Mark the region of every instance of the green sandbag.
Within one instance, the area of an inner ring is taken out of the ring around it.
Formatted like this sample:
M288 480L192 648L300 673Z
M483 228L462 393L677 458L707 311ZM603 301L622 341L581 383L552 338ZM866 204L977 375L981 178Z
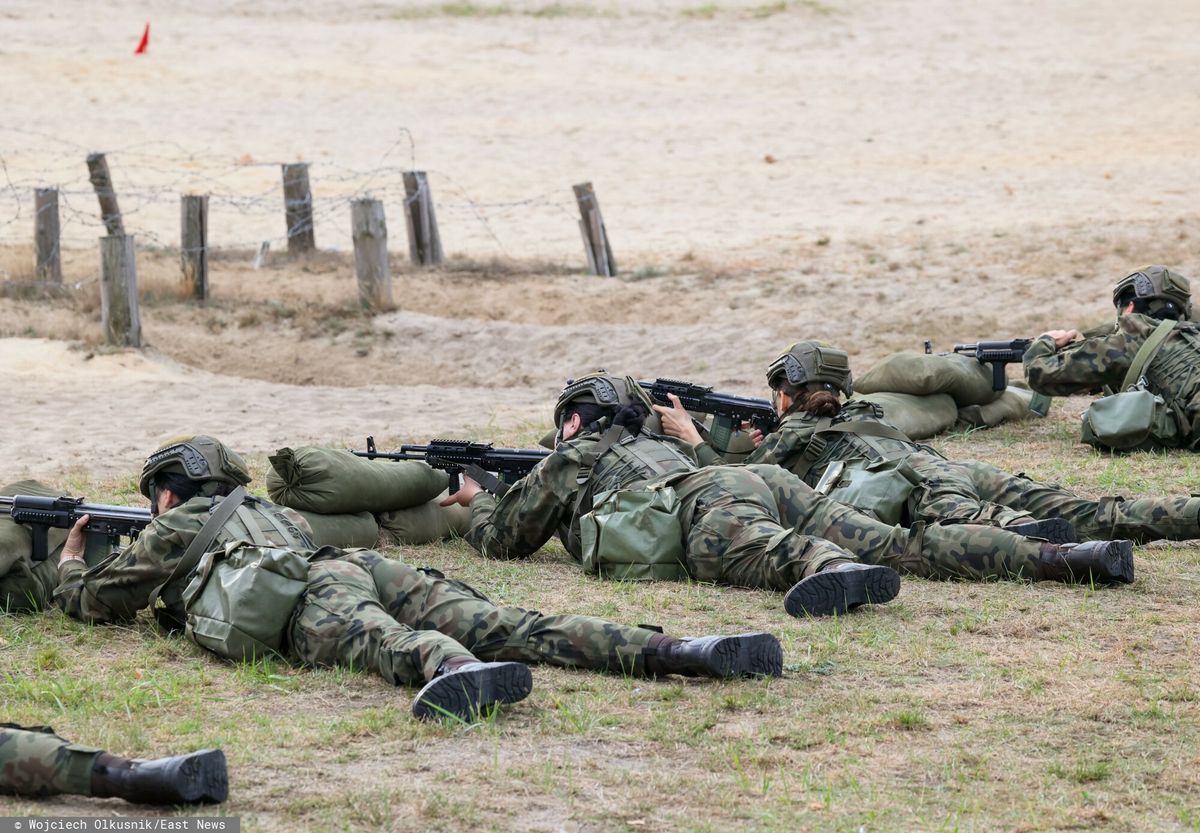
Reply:
M57 562L69 531L57 529L48 529L48 544L49 556L44 562L32 563L32 533L28 527L15 523L6 512L0 512L0 611L16 612L42 609L46 606L58 581ZM0 495L13 496L18 494L48 497L60 497L63 493L34 480L23 480L0 487Z
M414 507L425 503L447 488L448 475L419 461L366 460L346 450L311 447L283 448L269 458L272 468L266 479L268 494L272 502L299 510L324 514L378 513Z
M332 546L340 548L374 548L379 538L379 527L373 515L369 511L353 514L322 514L297 510L308 522L313 531L315 546Z
M894 392L914 395L949 394L959 408L975 405L984 405L997 399L1001 393L992 389L992 372L990 367L979 362L974 357L955 354L946 355L900 352L886 357L874 365L860 378L855 379L854 388L857 393L867 394Z
M883 411L884 420L914 440L926 439L948 429L955 423L959 412L952 397L945 393L922 396L893 392L883 392L866 395L856 392L851 399L869 401L879 406Z
M393 544L423 544L465 535L470 524L471 509L457 505L442 507L438 505L444 494L427 503L417 507L380 514L378 519L383 537Z
M21 560L29 563L32 552L32 532L28 527L14 522L5 510L0 512L0 576L7 575L15 563ZM45 497L61 497L64 493L49 487L35 480L23 480L0 487L0 495L11 497L18 494ZM48 549L50 553L50 560L56 561L68 534L68 530L50 528L48 532Z
M958 419L964 426L974 428L993 427L1004 422L1013 422L1026 420L1038 416L1029 407L1034 395L1032 391L1021 387L1009 386L998 399L984 405L959 408Z

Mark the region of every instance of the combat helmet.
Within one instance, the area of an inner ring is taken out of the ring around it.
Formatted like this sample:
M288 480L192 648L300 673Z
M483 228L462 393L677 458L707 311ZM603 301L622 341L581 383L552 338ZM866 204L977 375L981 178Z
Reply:
M246 485L251 479L246 463L242 457L211 436L195 435L170 439L150 455L143 466L139 486L142 495L155 502L153 478L161 472L174 472L201 483L199 494L209 496L217 494L221 484Z
M1127 276L1113 288L1113 302L1119 311L1132 301L1136 304L1137 311L1159 318L1167 318L1179 320L1190 320L1192 309L1189 279L1162 266L1155 265L1146 267Z
M785 382L801 388L811 384L819 384L831 391L839 390L847 397L853 392L853 381L847 353L819 341L807 340L795 343L784 353L772 362L767 371L767 381L770 388L777 389Z
M561 428L566 409L572 402L588 402L611 408L615 411L623 406L639 401L644 405L648 414L653 414L652 402L648 395L632 377L610 374L602 369L568 381L556 401L553 417L555 425Z

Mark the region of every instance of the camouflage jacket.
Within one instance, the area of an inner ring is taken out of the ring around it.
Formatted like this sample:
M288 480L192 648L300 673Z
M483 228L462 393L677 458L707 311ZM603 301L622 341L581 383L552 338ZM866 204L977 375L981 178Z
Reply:
M751 464L770 463L797 473L808 467L803 479L810 485L815 485L827 465L834 461L850 462L858 460L899 459L916 452L936 453L931 448L914 442L881 437L863 436L850 433L824 435L819 442L819 447L811 447L820 418L804 412L793 412L783 418L776 430L765 436L763 442L744 462ZM857 400L845 404L832 424L851 422L886 422L881 409L868 401ZM711 465L721 462L717 452L705 444L696 450L702 464ZM806 452L811 455L812 467L807 466Z
M98 623L128 621L149 604L153 591L169 579L187 547L200 531L219 499L207 497L196 497L154 518L131 545L116 551L90 569L79 561L68 561L59 569L59 583L54 593L54 602L75 619ZM311 547L311 530L306 520L293 510L277 506L263 499L250 497L244 504L252 521L248 525L238 511L218 533L211 548L215 549L230 541L250 538L277 546ZM175 577L160 595L169 616L175 622L183 622L181 595L191 573Z
M1137 314L1122 315L1111 334L1088 338L1058 350L1048 335L1037 338L1025 353L1023 363L1030 387L1040 393L1059 396L1100 391L1103 387L1119 388L1138 350L1160 323L1157 319ZM1178 404L1182 410L1194 416L1200 405L1200 325L1180 321L1143 373L1151 390Z
M528 558L557 533L567 551L577 560L581 560L578 519L574 514L581 487L578 480L584 455L593 450L602 437L596 432L561 443L524 478L515 484L499 499L482 491L471 500L471 522L465 538L484 557L499 559ZM643 432L642 436L668 444L688 458L690 467L695 465L694 455L687 445L676 440ZM622 488L633 485L642 479L628 476L619 483Z

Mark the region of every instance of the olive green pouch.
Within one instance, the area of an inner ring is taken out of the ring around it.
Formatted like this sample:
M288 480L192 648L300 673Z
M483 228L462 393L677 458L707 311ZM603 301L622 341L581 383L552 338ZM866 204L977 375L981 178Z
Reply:
M602 577L625 581L682 580L688 578L684 560L683 531L679 518L680 504L676 492L668 484L636 489L618 489L599 493L594 497L591 511L579 517L582 560L585 569Z
M1169 445L1177 432L1174 417L1162 397L1144 389L1134 389L1104 397L1094 402L1081 417L1081 441L1099 448L1118 450L1134 450L1158 444Z
M896 524L901 521L906 504L914 489L925 480L904 458L894 460L856 461L843 466L836 463L829 465L815 489L842 503L873 516L883 523Z
M1119 391L1095 401L1081 417L1081 442L1109 450L1129 451L1161 445L1172 446L1179 429L1174 414L1162 397L1149 390L1142 374L1172 331L1176 322L1165 319L1135 353Z
M198 645L228 659L246 661L282 653L284 635L294 611L306 587L309 563L303 555L287 548L261 547L239 540L204 554L182 596L186 614L186 636Z

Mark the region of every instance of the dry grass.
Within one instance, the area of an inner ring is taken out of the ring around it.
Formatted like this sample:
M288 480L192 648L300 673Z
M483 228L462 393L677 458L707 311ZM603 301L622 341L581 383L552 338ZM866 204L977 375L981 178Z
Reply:
M1200 631L1194 614L1200 547L1156 544L1138 549L1139 582L1122 589L1015 583L942 583L908 579L897 602L839 619L800 621L785 616L777 594L689 584L617 584L584 577L556 545L526 563L483 562L463 544L388 550L484 588L498 601L663 625L676 634L763 629L779 634L785 645L786 677L775 681L642 680L538 667L532 698L471 729L416 723L407 714L411 691L391 689L375 677L343 670L307 671L270 663L238 667L217 662L186 642L159 636L145 617L129 628L85 627L54 613L0 619L7 670L0 679L0 700L10 721L52 724L70 737L125 752L158 754L219 744L232 764L232 799L219 811L239 815L249 830L875 830L1200 830L1200 675L1194 663ZM1057 477L1153 493L1177 490L1200 473L1194 455L1103 457L1061 442L1070 417L1059 414L1042 423L956 437L944 445L957 455L985 457L1041 477ZM119 812L117 801L0 801L4 814ZM102 500L135 501L132 479L95 482L80 477L68 487ZM503 443L524 444L530 432L517 428L491 437ZM255 480L261 484L265 461L255 459Z
M121 752L159 754L220 744L232 764L232 799L217 812L238 814L248 830L897 831L1200 830L1200 675L1194 662L1200 635L1194 608L1200 562L1196 546L1154 545L1138 548L1139 582L1121 590L1009 583L967 584L907 580L897 602L836 620L799 622L784 615L777 594L684 584L621 585L585 578L555 545L525 563L484 563L462 544L387 551L481 586L501 602L663 625L677 634L764 629L781 635L788 675L769 682L653 681L539 667L532 698L470 729L415 723L406 711L412 694L357 672L223 665L182 640L161 638L145 618L128 628L89 628L52 614L0 618L6 667L0 678L0 702L9 721L51 724L71 737ZM176 261L170 252L143 252L144 326L157 350L231 375L325 384L543 385L551 390L581 360L681 376L761 395L760 369L787 341L814 335L852 348L857 366L928 336L939 342L1018 334L1107 315L1106 286L1130 267L1129 252L1172 264L1187 257L1187 240L1131 225L1118 229L1066 229L962 241L809 241L774 260L716 260L688 255L671 264L629 264L630 281L589 279L549 263L453 263L436 272L396 271L398 311L372 318L358 310L351 260L327 253L297 264L278 257L256 272L250 252L213 259L213 300L201 307L171 295ZM977 457L1091 494L1200 492L1200 464L1192 454L1105 457L1075 444L1078 400L1065 400L1046 421L944 438L952 456ZM89 294L51 299L0 298L0 332L89 339L99 315ZM127 811L118 801L0 801L0 812L89 814ZM137 502L132 480L95 481L82 470L66 488L104 502ZM543 425L481 425L480 437L509 445L533 445ZM75 252L67 260L68 281L87 280L91 257ZM266 460L252 460L260 484Z

